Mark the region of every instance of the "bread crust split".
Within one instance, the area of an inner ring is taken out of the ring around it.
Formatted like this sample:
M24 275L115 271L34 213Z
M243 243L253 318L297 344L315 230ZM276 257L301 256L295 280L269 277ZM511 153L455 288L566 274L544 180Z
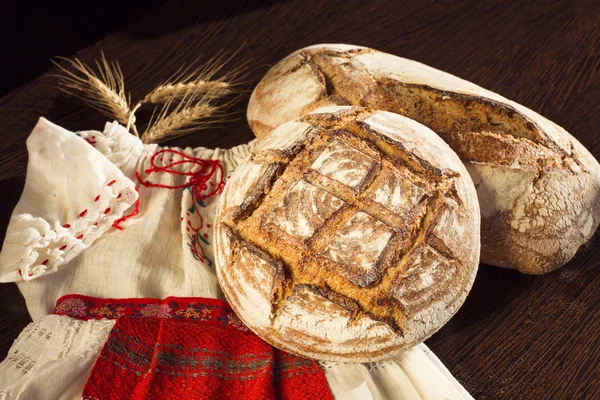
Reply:
M365 362L391 358L429 337L446 323L462 304L472 285L478 266L480 246L480 215L474 186L464 166L454 152L430 130L414 121L391 113L356 107L334 107L316 111L279 127L256 147L251 157L236 169L222 194L217 216L215 241L217 273L220 285L231 306L248 327L274 346L302 356L329 361Z
M569 261L581 245L589 240L600 222L600 166L591 154L572 136L562 128L531 110L462 79L417 62L363 47L340 44L321 44L298 50L275 65L258 84L251 97L247 113L249 124L257 137L264 138L277 126L322 106L335 105L360 105L393 112L413 119L431 128L447 142L465 164L476 186L482 214L482 262L531 274L542 274L555 270Z

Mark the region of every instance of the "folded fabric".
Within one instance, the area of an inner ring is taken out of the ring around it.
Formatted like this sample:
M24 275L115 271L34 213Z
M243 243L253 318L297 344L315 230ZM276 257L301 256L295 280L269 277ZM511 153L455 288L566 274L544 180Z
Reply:
M57 271L58 266L67 263L109 230L118 229L124 213L138 198L134 183L123 175L121 171L99 152L95 151L81 138L41 118L27 141L29 156L26 181L22 196L13 212L0 257L0 282L15 281L27 281Z

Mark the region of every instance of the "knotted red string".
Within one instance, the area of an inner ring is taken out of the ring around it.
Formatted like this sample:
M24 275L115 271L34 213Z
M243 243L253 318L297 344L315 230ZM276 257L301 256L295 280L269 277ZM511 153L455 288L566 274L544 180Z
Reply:
M179 151L171 149L164 149L152 155L150 161L151 167L143 171L147 177L156 172L161 172L190 177L184 184L178 185L168 185L150 182L142 179L138 171L136 171L136 178L141 185L148 187L157 187L171 189L185 188L190 187L192 195L195 201L200 201L221 193L225 185L224 178L224 169L218 160L208 160L191 157ZM189 164L200 166L196 172L189 172L193 167L184 172L173 169L177 166L182 165ZM161 161L166 157L169 157L171 162L162 166L156 165L156 159L162 156ZM214 188L209 191L208 184L214 175L218 175L218 184L210 183ZM177 161L173 161L172 155L180 156L182 159Z

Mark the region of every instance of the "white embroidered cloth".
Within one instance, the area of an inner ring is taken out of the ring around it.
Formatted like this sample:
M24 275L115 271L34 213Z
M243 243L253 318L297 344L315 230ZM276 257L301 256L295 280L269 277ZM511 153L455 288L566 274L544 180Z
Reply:
M0 399L37 398L38 393L56 393L51 398L78 398L96 357L114 321L80 321L62 316L50 315L58 298L71 293L108 298L146 297L163 298L170 296L224 298L218 287L213 262L212 232L220 185L251 152L253 142L227 150L200 148L179 149L144 144L116 122L107 124L103 132L91 131L72 133L41 118L27 141L29 157L25 188L12 216L0 257L0 282L17 281L34 322L21 334L0 366ZM327 380L335 397L342 399L471 399L469 395L428 348L422 343L397 360L363 364L341 364L323 363ZM69 388L60 394L66 384Z
M193 201L191 187L174 189L139 184L136 171L142 180L158 185L173 187L184 185L189 177L177 173L194 172L200 168L192 159L219 160L224 170L214 174L208 184L216 185L248 155L253 144L246 144L228 150L199 148L173 149L144 144L115 122L107 124L104 132L81 132L76 135L41 118L28 140L29 162L24 192L12 216L0 258L0 282L17 281L33 320L51 313L58 298L64 294L74 293L97 297L125 298L130 297L164 298L170 296L224 298L218 287L213 265L212 230L218 195L202 200L202 204ZM112 221L131 211L137 197L134 186L139 190L139 214L122 223L122 231L112 227ZM174 163L180 163L162 171L144 173L155 165L163 167ZM112 181L109 192L113 198L108 204L102 191ZM117 189L130 191L117 199ZM152 161L152 156L162 150L173 150L161 154ZM60 257L64 251L69 257ZM82 219L78 217L87 210Z

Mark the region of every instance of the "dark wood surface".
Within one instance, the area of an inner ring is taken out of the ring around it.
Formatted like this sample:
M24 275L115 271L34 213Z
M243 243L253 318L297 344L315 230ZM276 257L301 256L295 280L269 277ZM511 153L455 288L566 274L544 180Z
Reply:
M161 0L147 0L135 2L124 2L120 0L102 0L102 7L95 7L92 14L87 8L75 7L69 2L38 0L18 1L4 0L0 14L0 49L4 62L0 64L0 97L42 73L51 66L50 58L56 55L68 55L102 38L108 34L127 26L131 20L162 4ZM117 7L119 18L114 18Z
M221 50L240 50L230 65L249 64L246 88L250 90L273 63L300 47L323 42L342 42L368 46L425 63L454 74L520 102L566 128L600 159L600 2L547 1L529 2L475 1L471 2L437 1L410 2L369 0L238 2L225 0L211 4L174 2L149 12L123 29L80 51L77 56L90 63L103 50L107 58L121 61L127 88L135 99L185 64L200 56L208 58ZM472 395L480 399L592 399L600 397L600 234L596 234L566 267L545 276L532 276L481 265L473 290L457 315L427 343ZM101 129L106 118L74 99L59 94L51 77L43 75L0 99L0 234L3 239L9 218L23 188L27 157L24 141L40 115L70 129ZM0 289L0 358L4 358L9 346L29 320L23 300L14 284L1 284ZM247 141L253 137L243 118L248 95L235 107L239 118L218 129L212 129L169 142L177 146L196 145L228 147Z

